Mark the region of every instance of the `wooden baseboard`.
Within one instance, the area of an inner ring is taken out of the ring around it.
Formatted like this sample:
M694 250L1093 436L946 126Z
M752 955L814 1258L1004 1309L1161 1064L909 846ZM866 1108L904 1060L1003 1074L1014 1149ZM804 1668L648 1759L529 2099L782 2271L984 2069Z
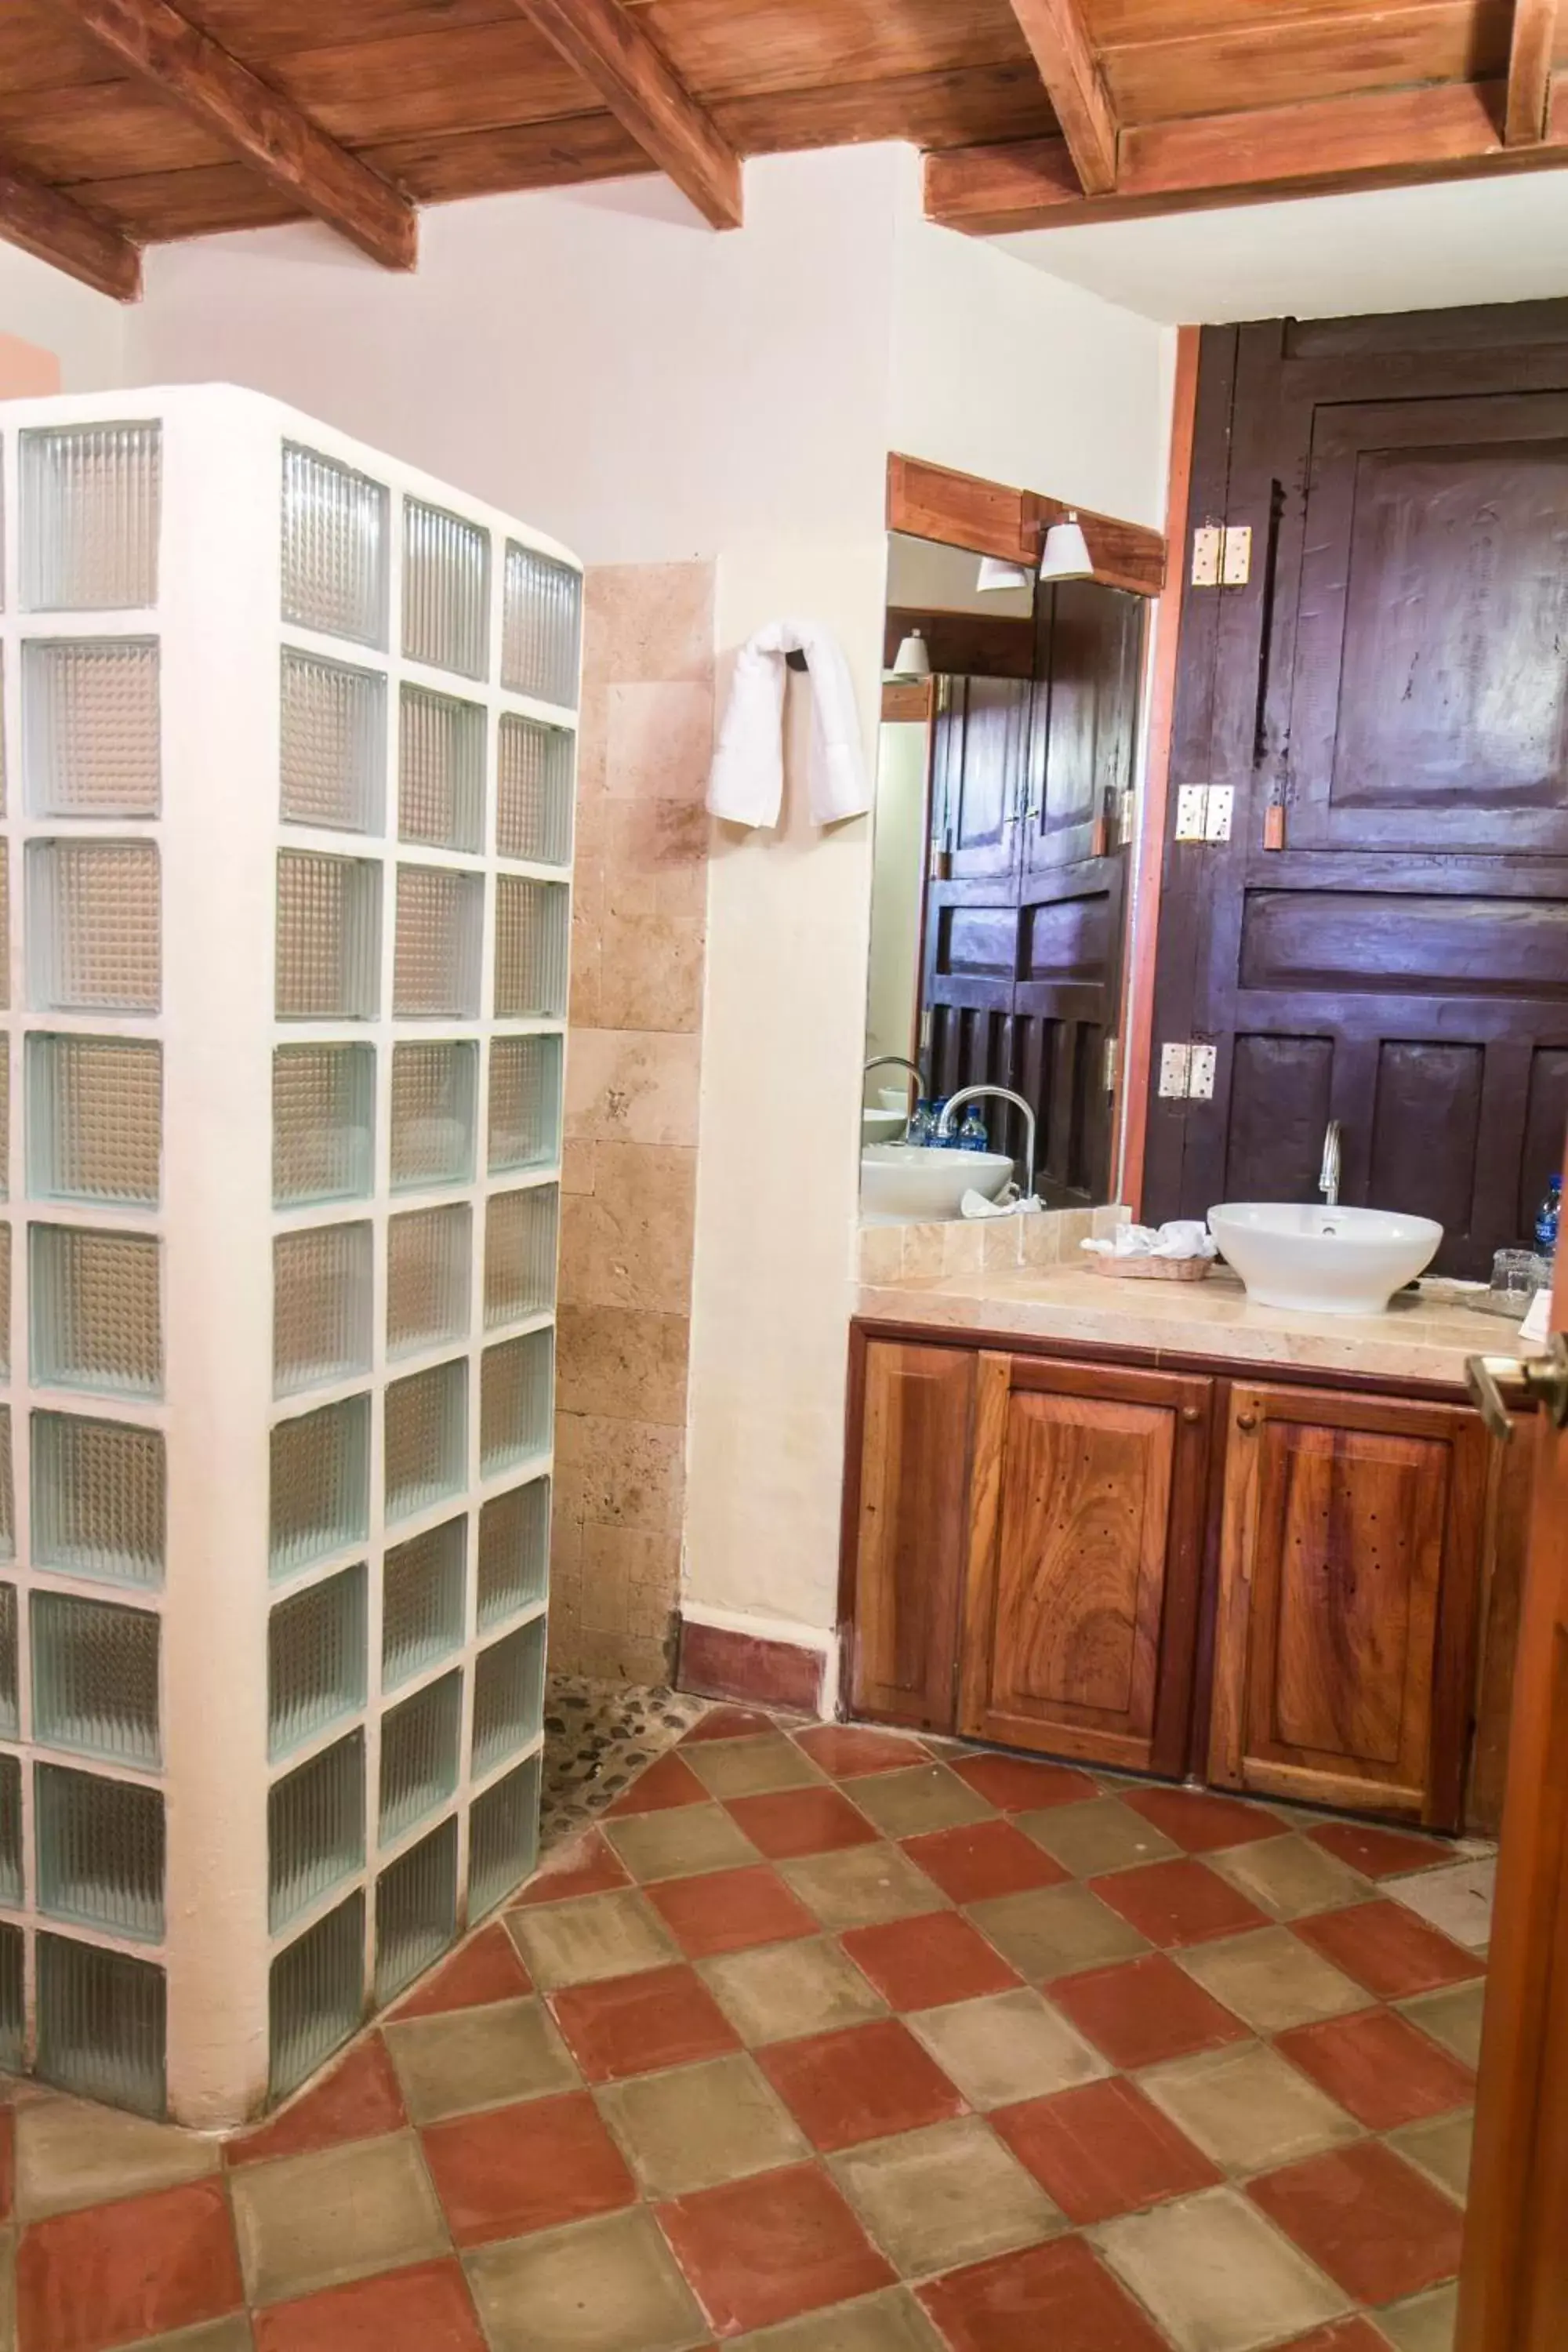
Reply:
M679 1624L677 1687L685 1692L710 1697L790 1709L814 1716L821 1714L826 1658L818 1648L739 1633L682 1618Z

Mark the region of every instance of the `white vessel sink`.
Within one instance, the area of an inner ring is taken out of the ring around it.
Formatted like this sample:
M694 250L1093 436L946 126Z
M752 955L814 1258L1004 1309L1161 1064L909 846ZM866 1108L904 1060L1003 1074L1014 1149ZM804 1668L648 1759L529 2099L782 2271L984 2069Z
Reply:
M1443 1239L1443 1226L1430 1219L1370 1209L1290 1204L1230 1203L1211 1208L1207 1222L1223 1255L1258 1303L1288 1309L1343 1314L1376 1314L1384 1311L1393 1294L1425 1270Z
M861 1151L861 1205L868 1216L921 1222L956 1218L963 1193L972 1189L994 1201L1013 1177L1013 1160L997 1153L886 1143L868 1146Z
M866 1107L861 1111L862 1140L864 1146L894 1141L902 1137L908 1123L908 1115L903 1109L874 1108Z

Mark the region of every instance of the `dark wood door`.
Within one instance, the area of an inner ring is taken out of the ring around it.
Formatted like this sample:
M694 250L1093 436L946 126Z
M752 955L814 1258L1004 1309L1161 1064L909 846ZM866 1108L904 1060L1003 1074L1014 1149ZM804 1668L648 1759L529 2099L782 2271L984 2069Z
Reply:
M1252 575L1245 586L1185 590L1170 797L1186 784L1231 786L1236 801L1229 843L1166 845L1154 1041L1205 1038L1218 1047L1211 1102L1151 1100L1146 1196L1151 1215L1201 1214L1221 1199L1313 1199L1327 1121L1343 1128L1343 1200L1430 1214L1444 1223L1443 1270L1483 1276L1495 1248L1524 1240L1568 1119L1568 303L1385 319L1267 323L1205 334L1192 509L1253 530Z

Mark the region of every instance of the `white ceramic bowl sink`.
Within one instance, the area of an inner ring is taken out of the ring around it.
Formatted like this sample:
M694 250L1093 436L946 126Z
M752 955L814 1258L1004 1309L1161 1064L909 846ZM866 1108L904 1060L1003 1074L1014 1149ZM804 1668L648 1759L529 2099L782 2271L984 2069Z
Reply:
M1394 1293L1425 1270L1443 1239L1443 1226L1430 1219L1370 1209L1294 1204L1230 1203L1210 1208L1207 1222L1222 1253L1257 1302L1284 1309L1366 1315L1384 1312Z
M907 1113L902 1109L862 1108L862 1141L864 1146L896 1141L903 1136L908 1123Z
M994 1201L1013 1177L1013 1162L1007 1156L959 1150L888 1143L869 1146L861 1151L861 1206L866 1214L920 1222L956 1218L963 1194L973 1188Z

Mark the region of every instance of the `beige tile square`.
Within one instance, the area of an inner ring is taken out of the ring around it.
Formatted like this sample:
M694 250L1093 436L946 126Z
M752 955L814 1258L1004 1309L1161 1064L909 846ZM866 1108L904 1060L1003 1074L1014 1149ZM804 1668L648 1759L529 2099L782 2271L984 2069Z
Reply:
M800 1748L782 1734L775 1733L728 1741L698 1742L684 1751L688 1763L713 1796L724 1800L820 1782L823 1777Z
M573 1032L566 1072L564 1127L567 1138L664 1145L696 1145L700 1041L696 1034L595 1026Z
M1298 1918L1368 1899L1368 1882L1342 1861L1303 1836L1273 1837L1206 1855L1205 1861L1250 1900L1282 1921Z
M658 1915L637 1892L627 1889L506 1914L506 1922L537 1985L544 1991L658 1967L680 1958Z
M613 905L622 909L702 918L706 914L708 861L712 824L700 802L651 799L634 801L608 798L602 804L605 814L605 866L607 893Z
M969 1907L969 1916L1007 1960L1035 1982L1142 1955L1149 1948L1147 1941L1086 1887L1069 1885L981 1901Z
M858 1235L858 1273L860 1282L872 1285L898 1281L901 1269L901 1232L896 1225L868 1225L859 1228Z
M710 680L714 659L714 564L710 561L687 562L594 566L585 572L584 596L584 658L585 681L590 688L613 680Z
M1030 1267L1055 1265L1064 1261L1078 1262L1078 1239L1089 1229L1089 1213L1044 1211L1026 1214L1019 1219L1021 1262ZM1068 1219L1075 1220L1069 1230Z
M685 1806L605 1821L604 1832L635 1878L647 1882L745 1865L760 1859L757 1850L723 1807L711 1804Z
M849 2026L885 2013L885 2004L836 1944L810 1939L744 1950L700 1963L700 1972L744 2042L755 2046ZM700 1752L702 1742L683 1751L689 1758Z
M605 1141L595 1145L595 1181L591 1194L568 1195L563 1201L559 1297L567 1304L689 1314L694 1225L696 1152L691 1147Z
M1021 1264L1021 1228L1024 1219L1016 1216L1012 1218L983 1221L981 1227L983 1246L982 1262L985 1270L1010 1270Z
M1456 2340L1458 2312L1458 2283L1450 2283L1398 2305L1386 2307L1375 2314L1376 2324L1398 2352L1451 2352Z
M783 1863L782 1874L826 1930L835 1934L857 1926L875 1924L951 1907L936 1886L896 1847L875 1843Z
M732 2341L731 2352L946 2352L943 2343L908 2288L900 2287L813 2314Z
M1450 1866L1384 1880L1379 1888L1380 1895L1398 1901L1438 1930L1468 1949L1484 1952L1489 1942L1496 1889L1497 1858L1470 1858Z
M710 2340L700 2310L648 2210L642 2208L484 2248L466 2257L465 2267L491 2352L692 2352Z
M558 1318L558 1403L562 1411L684 1428L690 1326L685 1314L561 1306Z
M1037 1993L1023 1990L910 2013L905 2020L971 2105L983 2110L1054 2093L1110 2074L1110 2064Z
M1182 1850L1127 1805L1109 1796L1016 1815L1016 1825L1075 1876L1085 1877L1107 1874L1126 1867L1179 1856Z
M1474 2115L1468 2111L1400 2127L1387 2135L1390 2145L1461 2203L1467 2197L1474 2130Z
M1284 1927L1269 1927L1220 1942L1183 1950L1172 1956L1207 1990L1259 2033L1270 2034L1372 2005L1364 1990Z
M848 1784L847 1792L886 1836L897 1839L992 1818L995 1811L943 1764L934 1764L862 1777Z
M1394 2004L1414 2023L1473 2068L1479 2063L1486 1986L1484 1979L1443 1988Z
M422 2125L469 2110L579 2086L578 2073L542 2000L516 1999L387 2025L384 2036L401 2084L410 2121Z
M680 1540L677 1535L584 1522L581 1549L581 1620L584 1633L665 1634L668 1617L676 1605L679 1591Z
M398 2133L338 2148L238 2168L228 2176L247 2300L254 2305L296 2297L331 2284L440 2254L448 2247L444 2221L413 2133Z
M238 2311L221 2319L138 2341L134 2352L252 2352L253 2337L248 2315Z
M1237 2191L1224 2187L1111 2221L1092 2233L1103 2257L1184 2352L1257 2352L1257 2347L1277 2345L1348 2312L1349 2299Z
M900 1279L921 1280L940 1278L943 1270L944 1233L942 1224L910 1223L901 1226Z
M984 1264L984 1227L982 1223L966 1221L961 1218L952 1220L946 1225L943 1237L942 1269L944 1276L980 1271Z
M737 2054L698 2065L636 2077L598 2090L598 2105L651 2199L679 2196L810 2158L812 2148L750 2056Z
M16 2211L24 2222L91 2204L147 2193L200 2178L218 2169L222 2157L218 2141L75 2098L50 2095L20 2103L16 2109Z
M617 903L614 882L601 928L598 1021L606 1028L670 1034L697 1034L701 1027L707 927L704 914L673 914Z
M920 2277L1039 2242L1066 2227L1058 2209L978 2117L963 2117L858 2147L829 2160L829 2169L875 2241L903 2278Z
M607 701L605 791L611 798L701 802L705 795L713 747L713 691L710 681L699 679L609 684Z
M1340 2105L1267 2044L1242 2044L1163 2064L1140 2074L1140 2085L1196 2145L1226 2168L1248 2173L1279 2167L1361 2137L1361 2127Z

